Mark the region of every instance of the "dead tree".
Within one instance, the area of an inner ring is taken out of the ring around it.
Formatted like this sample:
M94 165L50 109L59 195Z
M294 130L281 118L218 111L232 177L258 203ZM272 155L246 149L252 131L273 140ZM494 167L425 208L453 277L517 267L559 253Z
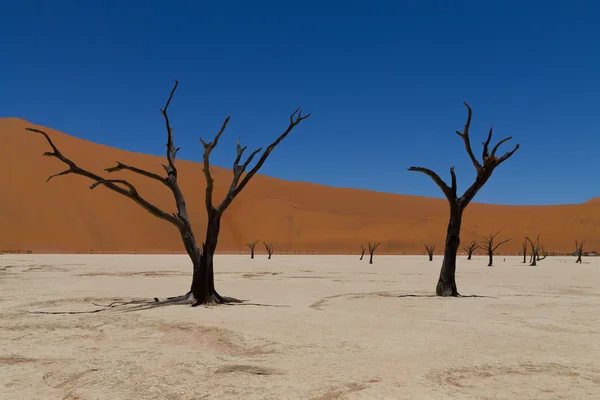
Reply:
M254 253L256 244L260 241L256 240L258 241L247 243L246 245L251 251L251 259L254 259Z
M474 241L472 241L471 244L463 248L468 254L467 260L471 260L473 252L478 248L479 248L479 245Z
M487 237L484 236L482 242L481 242L483 246L482 246L486 251L487 249L489 260L488 267L491 267L493 264L493 254L497 249L499 246L511 240L512 239L508 239L498 243L494 243L495 237L499 234L499 230L496 234L491 234Z
M467 206L492 175L494 169L511 157L519 148L518 143L514 149L497 158L496 153L501 145L512 138L508 137L500 141L489 152L489 146L492 138L493 126L490 128L487 139L483 144L482 163L478 161L472 150L469 134L469 129L471 121L472 111L468 104L464 103L468 111L468 116L463 132L456 131L456 134L462 138L468 155L477 172L476 179L460 198L457 193L457 181L453 166L450 168L451 180L450 186L443 181L438 174L431 170L423 167L410 167L408 171L416 171L428 175L440 188L449 202L450 212L450 220L448 226L443 260L439 278L436 288L437 296L459 296L456 285L455 275L457 254L460 244L460 230L464 211Z
M527 257L528 242L526 239L522 242L522 245L523 259L522 263L526 263L527 262L526 255Z
M362 243L361 246L361 255L360 260L362 260L366 251L366 249Z
M381 243L382 242L369 242L368 244L368 248L370 255L369 264L373 264L373 258L375 250L378 248Z
M526 239L530 245L531 251L531 259L530 257L531 262L530 266L537 266L537 261L541 261L547 257L539 240L540 235L538 234L535 241L532 241L530 238L526 237ZM540 257L540 252L544 253L543 257Z
M273 255L274 248L272 244L269 244L265 242L263 242L263 244L268 254L268 259L271 259L272 253Z
M233 176L231 184L222 202L217 207L213 203L214 180L211 173L209 157L226 128L231 117L226 118L219 131L211 142L205 142L200 138L204 148L203 159L203 170L206 181L205 204L208 216L205 240L199 247L193 232L183 194L178 183L178 171L175 164L176 156L179 148L174 145L171 125L167 111L178 85L176 80L165 106L161 111L165 122L167 137L166 151L167 165L163 165L167 177L118 162L115 166L104 170L109 173L126 170L160 182L172 192L175 202L177 213L164 211L143 197L132 184L123 179L108 179L81 168L59 151L46 132L32 128L26 129L42 134L46 139L53 151L44 153L45 156L54 157L68 166L65 171L52 175L48 179L58 176L72 174L86 177L95 182L89 187L93 189L102 186L132 200L153 215L174 225L180 233L185 249L193 264L193 277L190 291L186 295L171 299L185 303L190 302L194 305L216 303L223 303L233 300L222 296L215 290L213 261L218 239L222 215L236 197L246 186L263 165L276 146L289 135L298 124L310 116L310 113L304 116L299 108L294 111L289 118L289 125L279 137L266 148L253 168L244 175L252 160L262 149L254 150L241 165L240 162L247 147L237 143L237 155L233 164Z
M429 260L430 262L433 261L433 257L435 249L435 245L428 245L426 244L424 245L428 254Z
M575 241L576 246L576 250L577 258L576 263L582 263L583 247L585 242L583 241Z

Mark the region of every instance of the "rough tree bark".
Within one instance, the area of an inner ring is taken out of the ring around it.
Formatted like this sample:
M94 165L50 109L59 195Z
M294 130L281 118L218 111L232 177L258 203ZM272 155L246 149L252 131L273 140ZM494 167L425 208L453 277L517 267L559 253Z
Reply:
M268 259L271 259L271 257L274 251L274 248L272 244L268 244L265 242L263 242L263 244L268 254Z
M575 241L576 246L576 250L577 258L576 263L582 263L583 247L585 242L583 241Z
M494 241L495 237L499 234L499 230L496 234L491 234L487 237L484 236L482 242L481 242L483 246L482 247L487 250L489 259L488 267L491 267L493 264L493 254L497 249L499 246L511 240L512 239L508 239L498 243L494 243Z
M450 167L451 181L451 187L447 184L432 170L421 167L410 167L408 171L416 171L428 175L440 188L449 202L450 220L448 226L443 260L440 274L436 290L437 296L459 296L456 285L455 275L457 254L460 244L460 231L463 212L467 206L492 175L494 169L511 157L519 148L518 144L510 151L499 157L495 156L499 146L512 138L508 137L496 143L490 154L489 148L493 131L493 124L489 131L487 139L483 144L482 163L477 160L472 150L469 134L472 112L468 104L464 103L468 111L468 116L463 132L456 131L456 134L462 138L467 153L476 170L477 175L472 185L466 190L462 196L458 198L456 178L454 167Z
M368 242L368 248L370 255L369 264L373 264L373 258L375 250L378 248L381 243L382 242Z
M366 249L362 243L361 246L361 256L359 260L362 260L366 251Z
M522 263L526 263L527 261L527 257L526 259L528 246L528 241L525 239L522 243L523 260Z
M428 254L429 260L430 262L433 261L433 257L435 249L435 245L428 245L426 244L424 245Z
M532 241L530 238L526 237L526 239L530 245L532 257L531 255L531 262L530 266L537 266L537 261L540 261L546 258L547 254L544 254L544 256L540 258L539 253L541 252L539 251L544 252L543 247L540 243L539 239L540 235L538 234L535 241Z
M463 248L468 254L467 260L471 260L473 252L478 248L479 248L479 245L474 241L472 241L469 245Z
M242 177L252 160L263 149L258 149L251 153L244 163L240 165L241 157L246 149L238 141L236 158L233 165L233 178L227 194L221 203L215 208L212 200L214 180L211 174L209 158L212 151L216 146L230 119L226 118L220 130L212 141L207 143L200 139L204 147L203 162L203 170L207 184L205 192L205 204L208 216L205 240L199 247L192 229L183 194L178 183L178 173L175 162L179 148L174 145L171 125L167 112L178 84L176 80L165 106L161 111L165 122L167 137L166 151L167 165L163 165L166 177L118 162L116 166L104 170L109 173L125 170L156 180L169 188L174 196L177 212L171 213L162 210L141 196L134 185L123 179L107 179L81 168L59 151L46 132L33 128L26 128L30 131L42 134L46 139L52 150L43 155L56 158L69 167L64 171L50 176L48 180L61 175L73 174L86 177L95 182L90 187L90 189L102 186L131 199L151 214L172 224L179 230L185 249L193 264L193 277L190 291L185 295L172 299L196 305L224 303L235 300L220 295L215 289L213 260L218 241L221 218L224 212L262 166L275 147L301 122L311 115L302 116L300 108L296 109L289 118L289 125L275 141L269 145L254 167Z
M248 243L246 245L251 251L251 259L255 259L254 258L255 247L258 242L258 239L257 241Z

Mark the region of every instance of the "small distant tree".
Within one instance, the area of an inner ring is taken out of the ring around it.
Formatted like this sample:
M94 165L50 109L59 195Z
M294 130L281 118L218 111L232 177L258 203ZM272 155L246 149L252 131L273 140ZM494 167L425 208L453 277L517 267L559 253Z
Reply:
M577 258L576 263L582 263L583 247L585 242L583 241L575 241L576 247L576 252Z
M256 244L260 241L256 240L258 241L247 243L246 245L251 251L251 259L254 259L254 253Z
M474 241L472 241L469 245L463 248L468 254L467 260L471 260L473 252L478 248L479 248L479 245Z
M363 244L360 245L361 249L361 255L360 260L362 260L366 251L366 249Z
M527 257L528 242L525 238L522 244L523 259L522 263L526 263L527 262L526 255Z
M435 245L428 245L426 244L424 245L428 254L429 260L430 262L433 261L433 257L435 249Z
M493 255L500 245L501 246L512 239L508 239L494 244L495 237L499 234L499 230L496 234L491 234L487 237L484 236L482 242L483 248L487 250L489 259L488 267L491 267L493 264Z
M268 254L268 259L271 259L271 257L274 251L274 248L272 244L269 244L265 242L263 242L263 244Z
M378 248L381 243L382 242L369 242L368 244L368 248L370 255L370 257L369 264L373 264L373 258L375 250Z
M450 168L451 186L444 182L440 176L431 169L416 166L410 167L409 171L421 172L429 176L443 192L448 201L450 210L450 219L447 230L443 261L435 293L439 296L459 296L455 277L457 253L460 245L460 232L462 221L462 217L467 206L492 175L495 169L514 154L519 148L518 143L514 149L501 156L495 155L501 145L512 138L508 137L498 142L490 152L489 148L493 131L493 124L490 129L487 139L483 144L482 159L481 163L475 156L471 146L469 134L472 112L470 106L465 102L464 104L469 112L463 132L456 131L457 135L462 138L468 155L477 172L476 178L469 188L459 197L457 193L457 179L453 167Z
M538 234L535 241L532 241L530 238L526 237L526 239L530 245L531 251L531 259L530 257L531 262L530 266L537 266L537 261L540 261L546 258L547 256L544 251L539 239L540 235ZM543 257L540 257L540 251L543 255Z

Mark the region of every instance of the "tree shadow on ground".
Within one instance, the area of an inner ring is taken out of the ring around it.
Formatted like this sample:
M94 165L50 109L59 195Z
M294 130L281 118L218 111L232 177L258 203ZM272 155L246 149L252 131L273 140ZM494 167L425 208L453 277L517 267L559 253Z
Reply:
M185 305L195 307L199 305L187 295L172 297L160 301L157 297L151 300L135 300L127 302L122 301L118 301L107 304L103 304L91 303L94 305L101 308L93 310L79 311L26 311L32 314L61 315L90 314L109 311L122 312L130 312L141 311L170 306L181 306ZM223 297L225 303L219 304L205 304L203 308L211 308L215 306L246 306L269 307L292 307L288 305L280 305L257 303L252 303L245 300L241 300L229 297Z

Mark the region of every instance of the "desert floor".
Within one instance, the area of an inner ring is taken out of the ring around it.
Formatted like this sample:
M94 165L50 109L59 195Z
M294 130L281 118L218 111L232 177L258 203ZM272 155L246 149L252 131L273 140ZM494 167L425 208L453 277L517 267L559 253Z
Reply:
M0 399L19 399L433 399L600 399L600 257L577 266L572 258L547 258L536 267L520 264L518 257L496 257L496 267L487 268L486 257L460 258L457 279L460 293L482 297L444 298L432 297L442 257L428 263L425 256L376 256L373 266L352 256L275 256L270 261L262 254L252 261L248 256L216 256L217 284L221 294L247 300L247 304L211 307L122 305L102 307L116 301L146 300L183 294L190 285L191 266L186 256L82 255L0 255ZM33 312L98 311L89 314L42 314Z

